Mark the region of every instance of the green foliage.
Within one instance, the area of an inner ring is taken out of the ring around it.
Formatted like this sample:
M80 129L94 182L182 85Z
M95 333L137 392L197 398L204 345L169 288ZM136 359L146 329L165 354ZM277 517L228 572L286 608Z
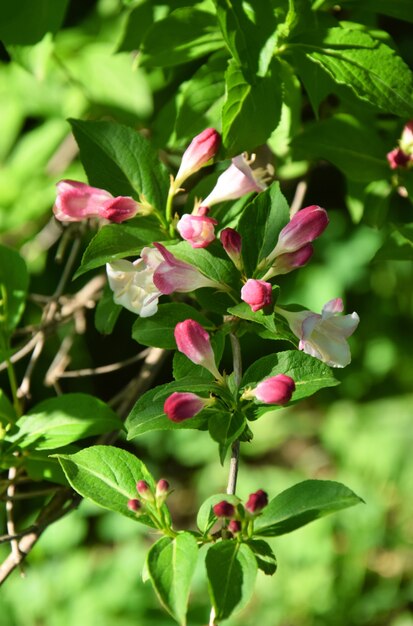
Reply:
M0 39L7 44L28 45L38 42L46 33L50 32L55 33L59 28L63 20L68 4L69 0L41 0L35 5L29 0L22 0L17 11L15 6L5 3L0 8Z
M0 332L6 338L10 333L18 324L23 312L25 305L29 281L29 277L25 263L21 256L15 251L0 245L0 287L1 291L0 302Z
M354 505L363 501L343 484L332 481L308 480L293 486L277 496L270 502L254 524L254 529L257 534L267 536L276 536L290 532L322 516Z
M211 326L211 322L196 309L184 303L168 304L160 305L156 314L148 318L137 319L134 323L132 330L132 337L142 345L151 346L167 349L176 349L176 343L174 335L175 325L187 319L193 319L207 329Z
M191 581L198 557L198 548L196 540L190 533L182 532L173 537L163 537L154 544L148 552L147 561L148 573L159 598L164 607L182 626L186 625L186 614Z

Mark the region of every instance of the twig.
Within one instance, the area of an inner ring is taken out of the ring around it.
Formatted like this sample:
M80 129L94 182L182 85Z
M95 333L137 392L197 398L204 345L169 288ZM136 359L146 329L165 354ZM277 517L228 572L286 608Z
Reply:
M24 535L22 539L18 542L18 548L20 561L24 560L34 546L45 529L51 524L64 516L70 511L77 507L82 498L67 488L54 496L46 507L40 513L31 531ZM4 582L17 566L13 554L10 554L0 566L0 585Z
M14 508L13 501L15 494L15 487L14 480L17 474L17 470L15 466L9 468L8 477L10 481L6 494L7 496L6 509L7 527L7 531L10 536L16 535L14 520ZM10 539L11 550L11 554L10 556L14 562L15 567L20 564L21 560L18 541L15 539Z
M134 356L119 362L93 368L84 368L76 370L70 370L62 372L59 377L62 378L75 378L83 376L91 376L105 374L113 372L126 367L145 358L148 355L149 349L146 349Z
M308 183L302 179L297 185L295 193L290 209L290 219L299 211L302 205L308 187Z

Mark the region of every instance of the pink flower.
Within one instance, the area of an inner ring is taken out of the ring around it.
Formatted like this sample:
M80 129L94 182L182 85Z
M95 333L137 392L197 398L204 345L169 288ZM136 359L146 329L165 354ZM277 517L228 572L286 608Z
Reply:
M174 334L178 350L187 356L192 362L205 368L211 372L217 380L222 380L222 377L218 370L215 362L215 358L208 333L199 323L191 319L188 319L177 324L175 328Z
M202 398L193 393L187 392L174 392L165 400L164 407L164 411L169 419L174 422L179 423L193 417L203 409L210 403L209 399Z
M310 311L290 312L276 307L277 311L287 319L291 329L300 340L299 349L333 367L344 367L350 363L351 359L350 350L346 339L353 334L359 323L359 317L356 312L343 316L338 316L343 310L343 302L339 297L326 303L323 308L321 315Z
M411 157L413 157L413 120L406 123L403 129L400 141L400 148L405 152Z
M143 507L143 505L141 501L137 499L129 499L127 503L127 506L129 510L136 513L140 512Z
M220 502L213 506L213 510L216 517L220 517L231 518L235 513L235 509L234 505L224 500Z
M156 490L155 495L157 499L164 499L168 494L170 487L169 482L165 479L161 479L157 482L156 486Z
M226 228L221 231L220 236L220 240L222 244L225 251L228 255L238 270L242 271L242 266L243 266L241 254L242 245L242 241L241 237L237 231L231 228Z
M220 146L221 138L218 132L212 128L207 128L193 139L183 155L179 169L175 179L175 188L179 187L187 178L197 171L211 159L215 156Z
M241 522L237 520L233 519L231 519L228 525L228 530L234 535L236 535L241 532L242 528Z
M105 218L117 223L122 222L135 216L140 209L140 205L130 197L119 196L115 198L108 192L104 190L90 186L84 183L70 180L62 180L57 184L58 194L53 209L56 219L66 222L74 222L79 221L93 217Z
M154 284L159 291L164 294L170 294L174 292L178 292L187 293L203 287L210 287L223 290L225 286L204 276L201 272L191 265L179 260L160 243L153 243L163 258L162 262L158 264L154 271L153 278Z
M177 229L184 240L188 241L193 248L203 248L208 246L215 238L214 227L218 222L214 219L206 216L198 215L184 214L177 224Z
M232 164L219 177L215 186L211 192L200 204L208 207L223 201L239 198L248 193L253 192L259 192L265 189L266 185L263 181L263 169L258 169L253 171L243 155L238 155L232 159Z
M405 168L412 158L407 154L400 148L395 148L387 154L387 159L391 169L396 169L399 167Z
M248 304L254 312L255 312L271 304L272 298L272 288L271 284L262 280L248 279L247 281L241 290L241 299Z
M283 374L279 374L262 381L252 390L246 393L247 397L251 395L261 402L268 404L274 404L283 405L289 402L295 389L295 381L290 377Z
M256 492L250 495L246 504L245 503L245 508L248 512L252 514L256 514L260 512L268 503L268 496L266 492L261 489Z

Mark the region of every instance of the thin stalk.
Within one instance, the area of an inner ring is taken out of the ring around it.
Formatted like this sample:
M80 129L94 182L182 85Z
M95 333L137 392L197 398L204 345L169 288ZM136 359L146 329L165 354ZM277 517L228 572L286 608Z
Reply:
M231 455L227 489L227 494L234 495L236 490L239 462L240 442L237 440L233 442L231 449ZM230 333L230 338L233 355L233 368L235 381L238 387L240 385L242 377L242 359L240 345L238 338L234 333Z

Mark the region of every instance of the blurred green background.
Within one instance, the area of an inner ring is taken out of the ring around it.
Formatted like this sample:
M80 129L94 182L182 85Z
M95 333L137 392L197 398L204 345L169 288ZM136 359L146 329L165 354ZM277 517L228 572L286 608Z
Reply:
M412 348L413 262L373 260L384 239L383 231L370 227L368 219L354 225L344 177L332 166L321 162L310 174L305 204L320 204L329 210L331 224L316 246L316 255L309 266L282 280L282 303L296 302L317 312L331 297L344 296L347 312L358 311L362 322L351 341L353 362L346 370L336 372L342 385L322 392L295 407L279 410L254 424L254 442L243 445L238 493L242 499L257 488L265 488L271 496L304 478L330 478L342 481L365 500L365 504L321 520L271 543L279 561L275 577L260 575L253 600L244 611L225 622L233 626L413 626L413 352ZM37 43L29 41L1 48L0 78L0 230L2 243L18 248L32 271L32 290L51 294L61 271L54 261L60 232L50 220L56 182L62 178L85 180L66 117L112 119L150 130L155 143L168 138L167 75L157 70L144 74L128 53L125 5L115 0L72 0L68 5L65 21L53 40L50 34ZM144 558L152 537L137 524L83 502L78 510L48 529L30 556L24 579L16 571L0 591L0 626L171 626L175 622L160 608L150 584L141 582ZM128 447L139 455L157 475L167 477L175 490L169 501L178 529L193 524L198 505L213 492L225 490L227 470L219 465L216 445L202 432L151 433ZM107 363L113 356L125 358L137 350L129 336L133 315L122 312L115 340L97 336L91 314L87 333L78 338L73 367ZM201 562L193 586L188 623L192 626L206 625L210 611ZM387 220L411 219L412 206L406 198L394 197ZM105 397L108 378L67 385L66 391L82 389ZM405 51L412 32L402 26L397 44ZM289 201L293 197L297 180L280 181ZM37 399L43 395L41 370L34 383ZM395 37L398 20L387 20ZM31 508L19 514L30 524ZM0 558L6 557L9 547L0 544ZM391 120L395 132L402 127ZM163 377L171 378L167 367Z

